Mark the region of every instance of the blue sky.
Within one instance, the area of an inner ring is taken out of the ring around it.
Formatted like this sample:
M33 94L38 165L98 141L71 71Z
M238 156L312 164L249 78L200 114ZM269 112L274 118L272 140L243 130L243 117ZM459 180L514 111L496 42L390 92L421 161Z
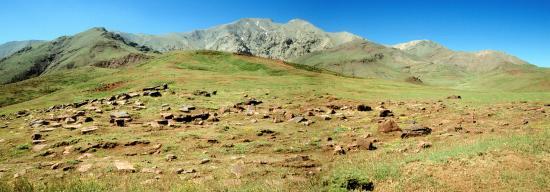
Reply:
M476 1L464 0L405 0L351 1L325 0L311 1L289 0L258 0L254 1L232 0L169 1L137 0L102 0L84 1L72 0L68 1L60 0L2 0L0 4L0 43L16 40L37 39L50 40L62 35L71 35L95 26L103 26L109 29L129 32L157 34L172 32L184 32L219 25L247 17L262 18L270 18L277 22L285 22L294 18L304 19L327 31L348 31L382 44L394 44L419 39L431 39L455 50L474 51L485 49L501 50L517 56L536 65L550 67L550 0L480 0Z

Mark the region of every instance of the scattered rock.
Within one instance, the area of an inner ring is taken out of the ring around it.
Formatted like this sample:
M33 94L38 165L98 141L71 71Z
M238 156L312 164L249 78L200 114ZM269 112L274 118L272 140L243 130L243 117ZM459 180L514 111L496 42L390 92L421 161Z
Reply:
M133 140L131 141L130 141L124 144L124 146L134 146L140 144L146 144L144 145L150 144L150 141L148 140Z
M174 117L175 116L171 113L161 113L161 117L165 119L173 119Z
M410 76L404 80L407 82L417 84L423 84L423 81L418 77L414 76Z
M374 186L373 182L361 180L354 178L350 178L345 181L345 182L340 184L341 186L342 187L346 187L344 188L348 191L372 191L374 190Z
M89 169L90 171L93 165L91 164L83 164L81 165L77 168L78 173L79 172L84 173L89 171Z
M176 174L183 174L194 173L197 171L194 169L187 169L179 168L174 171Z
M413 126L403 131L401 135L401 138L415 137L419 136L423 136L431 134L432 129L428 127L413 125Z
M46 140L32 140L32 144L38 144L46 142Z
M203 120L207 120L210 116L210 114L206 112L202 112L204 113L195 114L191 116L193 120L197 120L198 119Z
M40 151L46 147L48 145L46 144L37 144L39 145L35 145L32 147L32 151L36 152Z
M393 112L392 111L387 109L384 109L380 111L379 116L382 117L387 117L394 116Z
M374 142L371 140L364 139L360 139L360 140L354 142L348 145L348 150L374 150L378 149L374 146Z
M114 118L118 119L131 118L129 114L130 113L128 113L125 111L120 111L118 112L114 112L110 114L110 117L114 119Z
M34 133L31 135L31 139L34 140L40 140L42 137L43 136L39 133Z
M346 152L344 148L340 145L336 145L334 148L333 153L336 155L342 155L346 154Z
M114 121L116 125L120 127L124 127L125 125L125 120L123 119L115 119Z
M447 99L461 99L461 96L457 95L450 95L452 96L448 96Z
M432 144L431 142L421 141L418 145L417 147L420 148L429 148L433 145Z
M173 154L168 154L165 159L168 161L173 161L177 159L177 156Z
M300 123L309 121L304 117L302 116L297 116L299 117L295 117L290 120L294 122L296 123Z
M357 110L360 111L372 111L372 108L371 107L366 105L361 104L357 106Z
M62 124L60 123L52 123L51 122L50 127L55 128L62 127Z
M161 85L152 87L147 87L142 89L142 91L149 91L158 90L156 91L164 90L168 89L168 85L166 84Z
M191 112L191 111L196 109L194 106L190 105L183 105L180 109L181 113L182 112L188 113Z
M149 94L148 95L152 97L159 97L163 95L158 91L152 91L154 92L149 92Z
M209 159L202 159L200 162L200 164L205 164L211 162L211 160Z
M81 134L87 134L95 132L97 129L98 131L98 127L96 126L92 126L90 127L82 128L81 130Z
M263 136L265 134L275 134L275 132L271 130L267 129L264 129L260 130L257 134L257 136Z
M195 90L193 93L193 95L198 96L210 97L212 95L208 92L203 90Z
M133 165L126 161L115 160L114 164L118 171L123 172L127 172L134 173L136 171Z
M29 125L32 127L37 127L45 125L48 125L49 123L50 122L40 119L39 120L35 120L31 121Z
M159 119L161 120L157 120L156 123L159 125L168 125L169 123L170 122L166 119Z
M62 165L63 164L59 162L57 163L56 163L50 166L52 167L49 167L53 170L55 170L61 167Z
M69 130L74 130L78 129L82 127L82 124L74 124L70 125L63 125L63 128Z
M401 131L401 130L395 121L391 119L387 119L389 120L384 120L384 121L378 124L378 131L383 133L387 133L397 131Z
M72 117L69 117L65 119L65 123L68 124L76 123L76 119Z
M330 115L329 115L323 114L325 115L320 115L321 119L326 120L331 120L332 119Z
M258 105L263 103L263 102L254 98L250 99L249 99L241 103L238 104L247 105Z

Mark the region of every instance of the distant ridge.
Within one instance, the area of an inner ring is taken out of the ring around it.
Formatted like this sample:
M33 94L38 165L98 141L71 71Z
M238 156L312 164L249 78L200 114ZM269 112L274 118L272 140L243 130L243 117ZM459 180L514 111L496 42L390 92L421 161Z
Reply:
M45 42L46 41L38 40L27 40L25 41L13 41L5 43L0 45L0 59L7 57L16 52L30 46Z
M147 46L162 52L174 50L200 50L198 49L232 52L243 54L249 54L268 58L286 60L304 55L314 51L324 50L330 48L346 43L354 41L365 41L360 37L347 32L333 33L325 32L307 21L299 19L295 19L291 20L286 23L275 23L271 19L253 18L246 18L227 24L221 25L207 29L183 33L172 33L164 35L157 35L135 34L119 32L121 36L130 41Z
M140 46L134 43L124 41L121 37L102 28L93 28L72 36L66 36L60 37L52 41L34 44L11 55L1 60L0 61L0 84L15 82L38 76L44 73L87 66L106 67L114 67L138 61L147 57L146 53L151 51L148 48Z

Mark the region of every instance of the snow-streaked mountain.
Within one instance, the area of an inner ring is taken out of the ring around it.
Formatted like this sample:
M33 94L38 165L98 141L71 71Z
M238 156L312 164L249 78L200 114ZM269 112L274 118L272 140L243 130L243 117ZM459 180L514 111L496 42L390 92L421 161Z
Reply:
M246 18L230 23L203 30L199 30L183 33L172 33L164 35L157 35L137 34L118 32L121 36L130 41L147 46L162 52L174 50L199 50L197 49L224 51L245 54L249 54L269 58L287 60L307 54L314 51L324 50L330 48L346 43L354 41L365 41L362 37L346 32L332 33L323 31L307 21L296 19L291 20L286 23L276 23L269 19Z

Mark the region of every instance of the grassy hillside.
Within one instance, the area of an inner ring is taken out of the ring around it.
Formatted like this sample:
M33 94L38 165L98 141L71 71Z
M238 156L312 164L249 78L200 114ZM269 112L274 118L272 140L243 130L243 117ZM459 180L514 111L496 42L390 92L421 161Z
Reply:
M148 57L145 49L125 42L119 37L109 32L102 28L94 28L70 37L61 37L53 41L34 45L18 52L4 59L0 60L0 84L15 82L41 75L45 73L50 73L62 70L77 68L85 66L115 67L141 60Z
M150 61L144 61L135 66L108 69L95 67L69 70L49 73L39 77L13 84L4 85L0 88L5 91L0 95L3 106L15 103L21 103L16 105L5 107L6 112L24 108L46 107L54 104L75 102L87 98L99 97L131 90L138 90L146 86L150 86L169 81L174 87L187 90L199 89L226 90L231 87L231 92L261 92L265 90L269 90L278 96L285 96L289 92L302 92L307 93L313 90L319 94L326 92L333 93L340 97L355 99L379 99L383 98L416 99L443 97L452 94L478 94L480 91L466 91L405 83L380 79L360 79L348 77L337 76L316 68L309 68L268 59L235 55L228 53L209 51L191 51L187 52L176 52L164 54ZM523 93L510 93L515 97L525 97L531 99L543 99L546 94L525 92ZM485 101L491 101L495 95L501 94L484 91L474 99ZM90 91L109 84L117 84L116 87L100 91ZM241 97L235 93L234 98ZM31 100L38 97L41 99Z
M36 40L30 40L26 41L14 41L5 43L0 45L0 59L7 57L16 52L29 46L40 44L45 42L46 41Z
M482 61L490 62L497 59L473 58L475 54L464 54L458 59L460 64L452 64L454 57L434 59L434 61L404 52L397 49L371 43L351 43L335 48L317 52L297 58L293 62L328 70L349 76L363 78L379 78L400 81L404 81L409 77L419 77L425 85L453 88L463 90L469 90L524 91L550 91L550 76L547 69L527 64L483 63ZM467 63L467 55L471 55L470 60L474 63ZM454 53L447 49L445 53Z
M367 187L371 181L375 191L462 191L466 185L468 190L477 191L498 190L544 191L550 186L548 156L550 122L545 104L550 96L549 92L519 92L452 89L378 79L359 79L320 73L315 69L262 58L207 51L168 52L137 64L118 68L85 67L47 73L39 77L0 87L0 102L13 104L0 108L0 127L0 191L294 191L345 191ZM140 96L129 99L116 105L98 102L79 107L43 112L32 110L28 116L18 118L12 113L26 109L37 109L95 98L107 98L115 94L131 92L141 93L144 87L155 86L167 83L169 87L160 97ZM378 121L393 119L402 129L417 125L427 126L433 129L430 135L401 139L400 132L386 133L378 132ZM217 116L219 122L212 119L167 125L156 124L163 113L184 114L206 113ZM94 121L71 123L61 122L61 128L51 125L29 126L32 120L76 114L83 113ZM122 128L109 123L111 112L127 111L133 119ZM246 107L242 112L232 106L251 98L262 100L262 104ZM135 168L133 173L117 170L116 162L126 162ZM298 123L284 117L283 113L305 117L310 124ZM392 110L394 117L379 117L381 107ZM184 105L192 105L198 108L190 113L181 112L179 108ZM42 143L32 144L32 135L38 131L42 136ZM197 90L217 93L208 97L192 94ZM373 111L357 111L359 103L373 107ZM81 130L95 126L98 130L83 134ZM445 99L451 95L460 95L463 99ZM342 147L346 154L337 153L337 146ZM283 118L283 122L274 122L273 118ZM335 113L331 115L329 107L335 107ZM372 142L376 149L369 148L368 142Z

